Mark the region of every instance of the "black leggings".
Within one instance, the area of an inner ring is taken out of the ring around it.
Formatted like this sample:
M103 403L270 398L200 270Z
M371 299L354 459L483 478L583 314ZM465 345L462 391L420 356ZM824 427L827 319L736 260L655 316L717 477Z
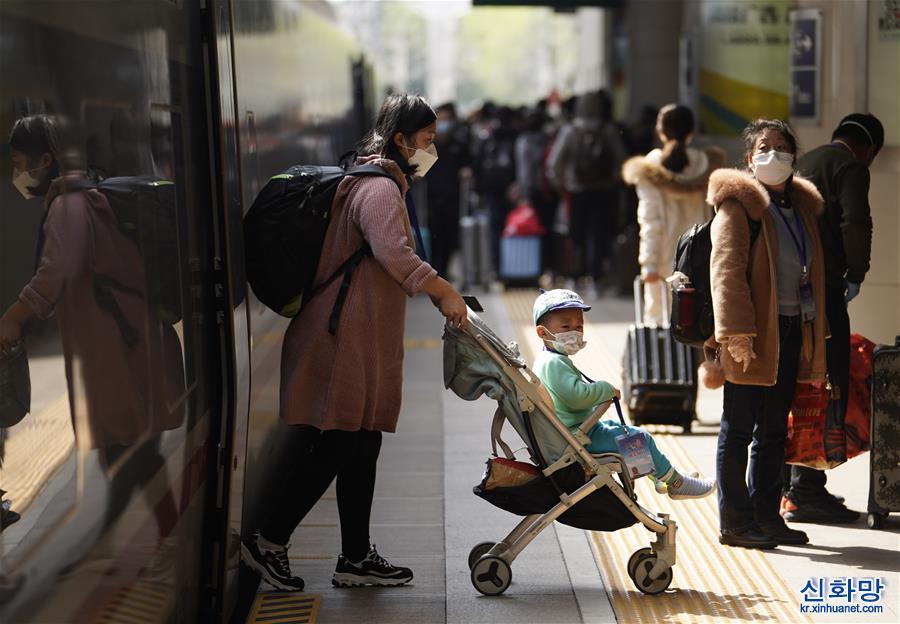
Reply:
M382 436L380 431L359 430L352 432L336 430L323 431L311 426L288 426L287 465L283 475L284 482L298 489L273 501L261 530L261 537L275 544L286 544L296 528L337 476L337 499L341 528L343 554L353 562L365 557L369 548L369 523L375 483L377 460L380 452Z

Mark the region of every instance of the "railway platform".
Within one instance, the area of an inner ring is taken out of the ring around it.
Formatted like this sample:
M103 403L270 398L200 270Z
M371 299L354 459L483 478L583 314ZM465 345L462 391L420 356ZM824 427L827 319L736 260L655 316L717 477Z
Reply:
M660 596L646 596L634 589L625 569L629 555L648 541L649 534L639 525L613 533L593 533L557 524L542 533L512 564L513 583L503 596L483 597L471 585L466 561L470 548L480 541L501 539L516 523L516 518L474 496L471 489L480 479L490 448L490 426L495 406L489 398L467 403L442 387L441 318L424 297L410 302L407 323L404 398L398 433L384 437L372 517L372 540L387 559L413 568L416 577L408 587L375 589L336 589L330 581L339 548L339 522L332 488L293 534L290 556L293 570L306 580L306 593L299 596L275 592L263 583L246 622L391 623L596 623L687 622L900 622L900 520L892 516L880 532L866 528L864 516L856 523L842 526L796 525L809 533L810 544L764 552L722 547L718 542L718 518L715 497L677 502L656 494L646 479L638 484L639 501L649 509L671 513L678 523L678 559L671 588ZM632 309L630 300L602 298L586 316L586 349L575 359L593 377L621 383L621 355ZM661 448L681 467L713 476L721 393L701 390L694 432L684 436L677 427L649 427ZM478 294L485 311L482 316L503 339L518 341L526 358L532 360L538 344L531 328L532 291ZM865 511L869 468L865 455L829 472L829 489L846 497L849 508ZM878 601L833 597L833 587L878 587ZM852 612L846 606L877 607L879 612ZM825 589L820 602L814 592L820 582ZM515 450L512 429L504 436Z

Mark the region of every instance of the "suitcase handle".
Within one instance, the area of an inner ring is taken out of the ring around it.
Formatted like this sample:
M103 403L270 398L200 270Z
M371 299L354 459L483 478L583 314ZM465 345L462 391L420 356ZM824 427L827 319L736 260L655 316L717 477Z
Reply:
M643 287L645 284L641 276L637 275L634 281L635 326L643 326L643 312L644 304ZM661 292L663 312L663 328L668 328L670 315L668 292L668 284L666 280L661 278L659 281L659 285Z
M460 178L460 184L459 217L472 216L472 210L470 198L471 187L470 186L471 183L469 179L465 178Z

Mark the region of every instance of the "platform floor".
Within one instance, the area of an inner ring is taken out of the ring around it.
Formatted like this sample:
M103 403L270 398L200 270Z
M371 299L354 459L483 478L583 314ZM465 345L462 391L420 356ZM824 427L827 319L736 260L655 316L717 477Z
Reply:
M398 433L384 436L372 521L372 539L384 557L413 568L417 577L409 587L385 589L335 589L329 584L339 546L339 529L333 489L322 499L293 535L290 554L294 571L305 578L308 592L322 596L317 622L456 623L694 622L900 622L900 520L894 515L884 531L870 531L863 521L847 526L797 525L810 533L810 546L781 548L767 553L724 548L717 543L718 523L715 499L673 502L642 482L638 491L643 506L672 513L678 524L678 561L671 590L656 598L637 593L624 570L632 551L647 544L651 534L639 526L610 534L595 534L555 524L531 544L513 564L513 584L502 597L480 596L470 584L466 558L471 547L480 541L501 539L518 520L472 495L471 488L478 482L490 450L490 424L495 405L487 399L466 403L442 387L441 319L426 297L411 301L407 324L404 400ZM631 312L630 301L602 298L588 315L587 348L575 358L588 374L619 383L621 353ZM886 582L881 614L809 615L800 612L805 582L817 577L862 579L880 576ZM692 435L676 435L680 428L653 428L658 443L677 465L713 476L721 394L702 392L699 403L699 424ZM530 327L531 292L479 294L486 311L482 316L505 339L518 339L526 356L536 347ZM851 508L865 510L868 480L867 459L864 455L829 473L829 489L846 497ZM514 432L505 434L513 447Z

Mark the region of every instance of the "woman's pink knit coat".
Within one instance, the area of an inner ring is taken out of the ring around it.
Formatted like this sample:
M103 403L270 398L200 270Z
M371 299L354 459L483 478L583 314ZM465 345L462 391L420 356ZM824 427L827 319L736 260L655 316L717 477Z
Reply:
M320 429L395 431L402 398L403 339L407 298L417 294L427 282L436 276L435 270L416 255L413 235L404 200L408 184L395 162L370 156L359 161L382 166L397 182L381 177L347 177L340 183L333 205L332 220L327 233L315 282L320 284L367 240L375 257L366 257L355 271L335 335L328 333L328 322L340 285L340 278L309 302L305 309L291 321L284 339L281 367L281 415L285 423L311 425Z

